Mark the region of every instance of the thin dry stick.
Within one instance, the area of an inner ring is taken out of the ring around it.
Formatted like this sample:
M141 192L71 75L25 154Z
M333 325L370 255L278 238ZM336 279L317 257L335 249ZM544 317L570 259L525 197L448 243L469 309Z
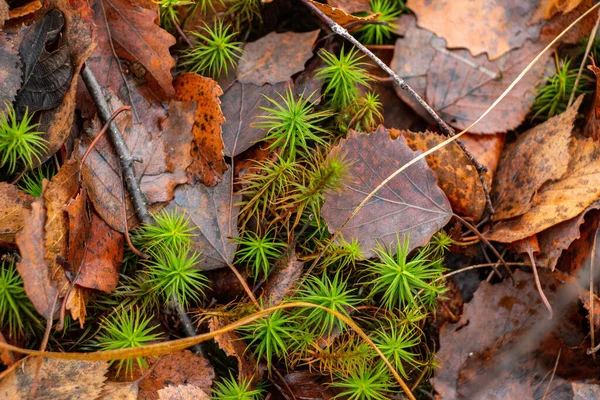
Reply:
M320 254L313 262L309 268L309 272L317 265L321 258L341 233L343 229L356 215L372 197L398 175L419 161L438 150L455 141L486 117L512 90L521 80L525 75L541 58L547 51L551 48L571 29L594 10L600 7L600 3L597 3L573 22L558 35L543 49L540 52L515 79L507 88L480 117L469 126L462 131L430 149L424 152L403 165L385 179L367 195L359 205L354 209L350 215L336 231L332 236L328 243L323 249Z
M479 264L466 267L453 271L443 275L435 280L442 280L454 275L471 270L482 268L491 267L501 265L500 261L495 263L491 263ZM517 262L507 262L506 264L510 266L526 266L530 265L529 263Z
M600 21L600 10L599 10L595 25L591 31L583 58L579 68L578 72L568 103L568 107L570 107L575 99L575 93L577 88L585 66L587 58L593 44Z
M546 398L552 383L555 376L556 371L558 366L561 354L562 348L559 348L559 350L554 367L552 373L550 380L545 390L542 400L545 400Z
M436 122L443 133L451 138L455 136L455 132L421 97L417 92L413 89L388 66L366 47L350 34L348 30L339 25L308 0L300 0L325 22L334 33L349 41L373 61L385 72L389 75L397 86L403 90L407 91L427 112ZM487 209L490 214L494 213L493 207L485 178L485 173L487 172L487 168L475 159L466 148L462 142L456 139L456 143L475 168L478 174L481 185L485 196Z
M96 136L88 147L81 160L79 168L81 170L88 156L108 129L110 123L122 112L127 110L131 110L131 107L127 106L122 106L112 114L108 121L104 125L100 131Z
M533 271L536 287L544 304L549 312L549 319L552 319L553 311L551 306L548 300L543 291L539 277L536 265L535 258L532 251L530 249L527 253L529 257Z

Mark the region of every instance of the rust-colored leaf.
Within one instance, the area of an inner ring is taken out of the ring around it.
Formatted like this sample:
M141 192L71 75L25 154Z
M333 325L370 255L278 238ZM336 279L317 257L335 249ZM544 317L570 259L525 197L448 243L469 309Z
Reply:
M30 206L33 201L33 197L17 188L16 186L5 182L0 182L0 242L10 243L14 243L16 234L21 230L24 224L24 218L23 211L30 208Z
M13 19L23 17L32 14L38 10L42 8L42 2L39 0L33 0L25 4L14 8L9 11L9 19Z
M348 14L352 14L364 12L370 12L371 10L370 4L369 0L329 0L329 4L334 8L338 8Z
M319 30L302 33L290 32L280 33L272 32L256 41L246 44L243 55L238 66L237 77L240 83L250 83L260 86L266 83L273 84L289 81L292 75L303 70L306 62L313 54L313 45L319 34Z
M176 42L175 38L156 24L156 13L136 5L126 0L95 0L90 4L95 14L95 22L98 27L99 40L97 48L90 58L88 65L100 79L100 84L104 87L109 87L113 90L119 90L122 80L119 69L119 60L115 59L111 47L111 39L117 56L131 63L139 63L144 71L144 75L150 86L164 101L174 97L175 93L173 88L171 71L175 62L169 51L169 47L173 46Z
M531 1L523 2L519 0L502 1L478 0L461 2L459 7L453 0L439 0L435 1L421 0L412 0L409 5L417 17L419 26L428 29L447 41L447 48L467 48L474 57L483 53L488 53L490 60L495 60L511 50L523 46L526 40L535 40L539 36L541 24L531 25L529 21L537 6L538 1Z
M313 0L308 0L320 10L334 21L343 27L346 27L353 24L366 22L376 20L378 16L377 14L373 14L366 17L360 17L352 15L346 12L339 8L333 7L329 5L317 2ZM353 28L354 30L359 28L361 26Z
M589 138L584 140L574 136L570 146L570 159L566 174L556 181L551 182L543 186L537 193L533 200L529 209L523 215L497 223L492 231L487 235L488 239L503 242L512 242L523 239L557 224L575 217L600 198L600 150L598 143Z
M396 237L410 237L410 250L426 244L431 236L440 229L450 220L452 213L450 205L443 191L438 187L436 178L424 160L419 161L397 176L376 193L341 231L346 240L357 239L366 258L374 256L373 250L379 242L382 246L390 246L395 251ZM364 134L351 130L346 139L342 139L339 145L332 148L332 155L338 155L344 158L350 166L349 172L350 178L344 190L326 194L322 214L330 232L335 232L372 190L396 170L419 154L411 150L403 137L392 140L387 130L381 126L372 134Z
M49 400L54 399L97 399L101 392L108 366L106 361L86 361L64 360L29 356L17 364L19 368L13 368L5 374L0 382L0 398L7 399L28 399L32 398Z
M214 80L191 73L179 74L174 84L177 95L177 100L188 102L197 102L196 116L192 131L194 141L191 152L194 159L188 170L191 175L208 186L213 186L221 182L223 173L228 169L223 157L223 151L224 147L222 135L222 125L226 122L221 109L219 96L223 95L222 89Z
M287 83L279 83L275 85L266 84L262 86L257 86L253 84L244 84L236 82L228 88L222 98L223 106L223 112L226 122L223 126L223 138L225 153L228 157L233 157L238 155L245 151L266 135L266 131L262 129L256 128L253 124L259 116L263 116L267 114L261 107L267 107L273 105L265 98L278 99L277 93L284 93Z
M192 224L196 227L193 248L202 252L202 261L199 266L204 270L209 270L224 267L231 263L234 257L237 245L229 239L238 235L237 228L237 215L239 211L239 206L231 206L241 200L239 195L231 196L231 189L228 183L231 179L231 171L227 171L224 176L225 182L213 187L207 187L201 184L188 184L179 186L175 191L175 198L167 207L167 209L184 210L191 219Z
M451 143L425 158L427 163L437 177L439 185L446 195L455 213L479 221L485 209L485 198L478 174L470 161L456 143ZM414 132L406 130L400 131L390 128L390 134L394 137L402 135L411 149L425 151L443 142L445 138L431 131L419 132Z
M20 66L21 62L18 53L18 48L7 36L4 32L0 32L0 82L3 82L0 86L0 104L4 104L6 102L13 102L20 87L22 79L21 78L22 74Z
M403 23L410 24L405 37L397 40L391 68L428 102L446 122L459 129L463 129L472 124L500 95L519 74L543 46L528 41L521 48L511 51L495 61L489 61L485 55L474 57L466 50L447 50L445 42L429 31L417 28L412 16L403 17ZM510 96L506 98L480 122L471 129L471 133L501 133L518 127L525 119L535 98L535 89L543 74L550 55L546 55L535 65L513 89ZM403 90L396 88L398 95L423 117L429 118L421 106Z
M499 220L507 219L523 215L530 207L535 195L544 183L558 179L566 173L569 162L569 145L574 122L583 97L580 97L572 106L563 113L552 118L530 129L518 137L516 141L506 146L502 154L496 174L493 188L491 194L495 210L494 219Z
M22 231L17 234L16 240L21 256L21 261L17 263L17 270L23 279L25 291L27 295L40 315L46 318L52 317L56 308L52 309L57 302L58 290L54 281L52 281L50 274L50 266L45 257L44 225L46 217L43 201L42 199L38 199L31 204L31 211L24 211L24 226Z

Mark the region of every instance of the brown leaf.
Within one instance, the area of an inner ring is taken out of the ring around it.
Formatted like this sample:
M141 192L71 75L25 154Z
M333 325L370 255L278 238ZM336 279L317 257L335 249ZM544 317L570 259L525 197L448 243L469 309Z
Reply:
M6 2L6 0L0 0L0 28L3 28L6 20L8 19L9 15L9 6Z
M236 331L230 331L217 336L214 339L216 344L230 357L236 358L238 366L238 373L239 379L244 379L248 380L252 379L255 373L255 369L256 361L251 353L247 351L247 346ZM213 332L226 326L226 323L220 318L215 316L210 318L208 324L209 332Z
M486 207L484 194L478 174L470 161L456 143L451 143L425 158L427 163L437 177L438 184L446 195L455 213L479 221ZM414 132L406 130L400 131L390 128L390 134L394 137L401 135L405 138L410 148L415 151L419 150L426 151L443 142L445 138L431 131L419 132Z
M571 158L567 169L567 173L558 180L548 183L539 190L531 203L531 207L521 216L501 221L495 225L493 231L487 234L487 239L502 242L513 242L533 235L559 223L574 218L594 202L600 198L600 150L597 143L590 139L582 139L574 137L570 146Z
M566 14L572 11L579 6L582 0L543 0L539 2L538 8L542 13L544 18L547 19L558 13Z
M544 183L558 179L566 173L569 161L569 144L574 121L583 98L581 95L578 100L563 113L552 118L530 129L518 137L516 141L506 146L502 154L496 173L491 195L495 211L494 220L508 219L522 215L530 208L534 196Z
M185 385L168 386L158 391L159 400L210 400L210 398L205 391L195 386L188 384L183 384Z
M444 192L437 186L436 178L424 160L420 160L378 191L341 231L346 240L358 239L366 259L375 255L373 251L377 243L395 250L397 234L400 238L410 237L410 250L427 243L431 236L445 225L451 219L452 211ZM345 189L339 192L326 194L322 215L332 233L338 229L367 195L385 179L400 167L414 158L420 153L411 151L403 137L392 140L387 130L381 126L372 134L362 134L351 129L347 138L341 140L339 145L332 148L332 155L342 156L348 162L350 179Z
M113 382L109 381L104 384L100 398L102 400L137 400L138 396L139 388L139 382L137 380L130 382Z
M302 33L290 32L280 33L272 32L256 41L245 45L244 52L238 66L237 77L240 83L250 83L260 86L266 83L273 84L289 81L290 77L296 73L304 70L304 65L313 54L313 45L319 34L319 30Z
M192 131L194 140L191 152L194 160L188 170L194 177L208 186L213 186L221 182L223 173L228 169L223 157L224 146L222 136L222 125L226 122L221 109L219 96L223 95L222 89L214 80L191 73L184 73L177 77L174 84L177 95L177 100L189 102L197 102L196 116Z
M24 216L23 211L29 208L34 199L32 196L20 190L14 185L4 182L0 182L0 242L11 243L15 243L15 235L20 231L24 224Z
M511 50L523 46L526 40L535 40L539 36L541 24L530 25L529 21L537 6L537 1L523 2L519 0L503 1L476 0L463 2L458 7L455 1L449 0L428 1L424 0L411 0L410 7L417 17L419 26L433 32L438 36L446 40L448 48L467 48L474 57L487 51L490 60L495 60Z
M39 0L33 0L23 5L12 9L11 9L9 13L9 19L13 19L23 17L32 14L38 10L42 8L42 2Z
M40 315L47 319L54 315L53 305L57 303L58 290L55 282L51 279L50 272L50 266L45 256L44 226L46 215L42 198L38 199L31 204L31 211L24 210L24 226L22 231L17 234L16 240L21 256L21 261L17 263L17 269L23 280L25 291L27 295Z
M148 377L141 382L139 386L140 389L138 397L139 400L154 400L159 399L158 391L163 388L170 385L190 384L209 392L215 375L213 368L205 358L188 350L184 350L170 353L163 357L154 368Z
M591 383L579 382L572 382L573 398L575 400L592 400L600 398L600 385ZM576 0L569 0L569 2L578 1Z
M10 369L9 374L5 374L0 382L0 398L9 399L28 399L33 398L42 400L63 399L96 399L100 394L108 367L107 362L103 361L86 361L64 360L29 356L19 363L17 368ZM37 389L35 393L31 392L33 388Z
M21 63L20 59L18 55L18 50L12 40L8 38L4 32L0 32L0 82L3 82L0 86L0 103L10 102L11 103L15 100L17 91L20 89L22 72L20 67Z
M122 79L120 75L119 64L112 52L110 39L112 40L117 57L124 59L132 63L139 63L145 71L145 77L151 89L159 94L162 100L167 100L175 96L175 92L173 88L171 71L175 62L168 49L177 42L173 36L155 24L156 13L133 4L126 0L94 0L91 4L95 14L95 22L98 27L99 45L90 58L88 64L99 78L100 85L117 91L121 84Z
M377 20L378 16L377 14L373 14L366 17L358 17L350 14L338 8L330 6L326 4L320 3L313 0L308 0L316 7L335 22L343 27L347 27L348 25L376 20ZM353 28L355 30L361 26Z
M348 14L352 14L364 12L370 12L371 10L370 4L369 0L329 0L329 4L334 8L338 8Z
M278 380L274 381L281 393L286 396L285 399L293 399L290 395L290 388L292 393L297 399L310 400L328 400L336 398L336 394L340 391L330 387L325 377L303 370L305 371L292 372L285 375L284 376L285 385Z
M513 80L523 71L525 67L541 48L541 45L527 42L521 48L511 51L498 60L489 61L485 55L474 57L466 50L447 50L444 40L437 38L433 33L416 27L413 16L408 16L403 19L403 23L410 24L405 37L396 41L395 54L390 66L401 77L435 109L445 121L459 129L463 129L472 124L500 95ZM549 58L549 53L539 61L512 90L511 95L506 98L479 123L471 129L470 133L484 133L488 134L505 132L519 126L528 114L535 97L535 89L544 72L546 63ZM429 118L421 106L417 103L403 90L396 88L398 95L423 117Z
M482 164L488 169L487 175L491 178L495 176L501 154L503 150L506 136L504 133L498 133L494 135L474 135L467 133L461 137L461 141L472 155ZM491 187L491 184L487 186Z
M585 128L586 136L591 137L595 140L600 140L600 131L599 133L600 122L600 69L594 65L589 65L588 67L594 74L596 78L596 94L594 98L594 103L592 108L589 113L588 118L588 122Z
M582 0L573 10L566 13L559 13L554 15L543 27L540 36L540 41L548 43L565 30L569 25L591 8L595 4L594 0ZM596 23L597 16L595 13L591 13L580 21L561 38L561 43L566 44L575 44L589 37L591 31ZM539 12L532 19L535 24L535 18L539 17Z
M266 303L266 307L270 307L278 305L285 297L289 297L302 275L304 262L298 260L296 254L292 252L291 256L287 261L283 260L277 269L270 273L263 297L267 299Z
M175 191L175 199L167 206L168 210L184 209L191 220L192 224L196 227L195 232L193 249L202 252L202 261L199 267L204 270L209 270L223 267L231 263L234 257L237 246L229 238L237 236L237 217L239 206L231 206L241 200L239 195L234 195L232 199L229 183L231 179L231 171L227 170L224 176L225 182L213 187L207 187L201 184L188 184L179 186Z
M229 86L222 98L223 106L223 114L226 122L223 126L223 139L225 154L230 157L237 156L251 147L266 136L266 131L255 127L253 123L257 121L259 117L268 114L260 107L269 107L273 104L267 100L267 97L276 100L279 98L278 93L284 94L287 83L279 83L275 85L266 84L262 86L257 86L253 84L243 84L236 81L233 85Z
M1 351L0 349L0 360L5 366L9 366L13 364L16 360L14 355L11 351L6 349L2 349ZM5 344L9 344L8 343L1 332L0 333L0 342Z

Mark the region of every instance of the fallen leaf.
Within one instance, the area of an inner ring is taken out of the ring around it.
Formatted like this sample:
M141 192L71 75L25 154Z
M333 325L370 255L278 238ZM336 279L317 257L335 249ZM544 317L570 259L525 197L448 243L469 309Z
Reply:
M51 279L50 272L50 266L45 257L44 225L46 217L43 201L42 199L38 199L31 204L31 211L24 210L24 225L23 230L18 233L16 237L16 241L21 255L21 261L17 263L17 270L23 279L25 292L40 315L47 319L53 316L58 304L58 290L55 282Z
M0 182L0 242L11 243L15 243L15 235L21 230L24 225L24 216L23 211L30 208L31 203L35 200L32 196L20 190L14 185L4 182Z
M86 361L64 360L29 356L15 365L18 366L4 373L0 382L0 398L9 399L26 399L33 398L41 400L72 399L96 399L100 395L108 367L106 361ZM34 394L30 391L35 388Z
M452 143L426 157L427 163L437 178L439 187L444 191L455 213L478 222L486 208L484 193L476 170L468 158L456 143ZM443 142L446 138L430 131L420 132L414 132L406 130L401 131L390 129L390 136L397 137L402 134L410 148L414 151L426 151Z
M371 12L370 1L368 0L329 0L328 2L332 7L337 8L343 11L348 14L352 14L364 12Z
M600 69L594 65L589 65L588 69L592 71L596 78L596 94L594 98L593 106L589 112L588 119L587 117L588 122L585 128L586 136L591 137L595 140L600 140L600 131L599 133L600 122Z
M263 297L267 299L266 303L266 307L272 307L278 305L284 298L289 297L293 294L293 290L302 276L304 263L298 260L296 255L293 251L288 260L282 260L278 268L270 273Z
M591 400L600 398L600 385L591 383L577 382L572 382L571 385L572 385L573 395L572 400ZM577 1L575 0L570 0L570 2Z
M511 51L495 61L489 61L485 55L474 57L466 50L447 50L445 42L429 31L417 28L413 17L406 17L403 21L410 25L405 36L396 41L394 57L389 66L412 87L449 124L459 129L464 129L473 123L500 95L541 49L541 45L527 42L519 49ZM535 98L535 88L541 79L550 56L547 54L537 63L512 90L510 95L506 98L480 122L469 131L472 133L496 134L516 128L524 121ZM418 113L425 118L430 118L419 104L402 89L396 88L397 94Z
M446 40L448 48L467 48L474 57L484 52L488 54L490 60L495 60L511 50L523 46L526 40L535 41L539 36L541 24L530 25L529 21L538 6L538 0L525 2L518 0L505 1L493 0L474 0L463 2L458 7L456 2L451 0L430 1L426 0L411 0L409 6L416 16L420 27L430 30L440 37Z
M0 361L6 366L10 366L15 363L15 355L10 351L6 349L2 349L1 351L0 349ZM5 344L9 344L8 343L2 333L0 331L0 342Z
M170 210L184 209L195 228L193 249L202 252L202 260L199 265L202 270L209 270L224 267L232 263L237 247L229 238L238 236L237 225L237 215L239 211L239 206L231 206L241 200L239 195L232 195L230 185L222 183L214 187L207 187L201 184L188 184L177 187L175 191L175 198L166 208ZM225 182L229 182L231 178L231 173L229 169L224 176Z
M377 14L373 14L366 17L360 17L352 15L338 8L330 6L326 4L320 3L313 0L309 0L313 5L338 24L343 27L347 27L350 25L368 22L370 21L377 20L378 16ZM361 25L355 26L353 30L359 29Z
M158 391L165 387L172 385L190 384L210 393L210 388L215 375L213 368L209 362L203 357L188 350L173 352L161 358L148 377L143 380L139 386L139 390L138 400L156 400L160 398Z
M554 15L558 13L566 14L572 11L579 6L582 0L543 0L539 2L538 9L542 11L544 19L550 19Z
M318 70L326 65L324 60L320 57L315 57L308 62L305 69L296 76L293 85L294 93L298 96L302 95L307 98L310 96L311 100L315 104L319 104L322 99L322 88L325 82L325 78L322 76L317 76ZM280 93L284 93L281 90Z
M487 175L491 178L495 177L500 157L504 148L505 138L507 136L503 133L499 133L492 135L477 135L466 133L460 139L470 153L483 165L488 169Z
M0 0L0 28L3 28L6 20L9 18L9 6L6 2L6 0Z
M313 45L319 34L319 30L302 33L290 32L280 33L272 32L254 42L247 43L244 48L244 52L238 66L237 76L239 83L250 83L260 86L266 83L275 84L288 81L292 75L303 70L305 64L313 55Z
M392 127L396 129L406 129L416 131L422 131L427 129L428 124L417 114L412 109L412 108L399 98L393 86L378 82L371 84L373 90L379 97L380 102L385 105L383 108L383 124L388 127Z
M130 382L113 382L109 381L104 383L101 394L99 399L104 400L137 400L139 391L139 382L137 380Z
M173 88L171 70L175 62L168 49L177 42L173 36L155 24L157 14L150 10L137 6L126 0L94 0L90 4L95 14L95 23L98 27L99 40L97 48L91 56L88 65L99 79L100 86L117 90L121 87L122 79L120 72L120 61L116 59L111 47L111 40L117 57L124 59L131 63L139 63L145 71L145 77L151 89L157 93L162 100L167 100L176 96Z
M256 361L251 353L247 351L247 346L238 333L235 330L218 335L214 338L215 342L229 357L233 357L237 360L238 368L238 379L244 379L249 380L253 378L255 374L255 369ZM210 318L208 322L209 332L213 332L226 326L227 322L216 316Z
M545 182L559 179L566 173L569 162L569 144L573 127L583 96L580 96L574 104L564 112L530 129L518 137L516 141L507 145L502 154L496 174L491 196L495 211L494 220L503 220L523 215L530 207L535 195Z
M432 235L444 226L451 219L452 211L444 192L437 186L436 178L424 160L420 160L389 182L367 202L341 231L346 240L357 239L366 258L375 256L373 250L378 243L395 251L396 237L410 238L410 250L425 245ZM372 134L364 134L351 130L346 139L342 139L339 145L333 147L331 154L342 156L350 166L349 171L350 181L346 183L346 188L338 192L326 194L322 211L322 215L331 233L335 232L372 190L395 171L421 153L411 151L403 137L392 140L387 130L381 126Z
M261 116L268 115L261 107L268 107L273 105L267 99L267 97L276 100L279 98L278 93L284 94L287 83L279 83L274 85L266 84L262 86L257 86L253 84L244 84L236 82L228 88L222 98L223 106L223 114L226 122L223 126L223 139L225 154L229 157L234 157L247 150L257 142L264 138L266 134L266 130L255 127L253 123Z
M210 400L210 397L201 389L193 385L187 384L183 384L185 385L168 386L158 391L159 400Z
M290 400L294 398L306 400L318 400L333 399L339 393L339 389L331 388L328 380L324 377L305 370L303 371L286 373L283 377L284 383L278 379L272 381L277 387L281 394L285 396L286 400ZM291 393L294 397L290 396Z
M539 40L545 43L549 43L551 41L577 19L590 9L594 4L594 0L582 0L573 10L567 13L557 13L550 20L546 22L542 29ZM596 22L597 16L595 13L591 13L580 21L561 38L560 42L564 44L576 44L588 37ZM538 11L532 18L532 22L536 23L536 18L541 18Z
M0 103L4 104L6 102L12 103L16 97L17 91L20 89L22 72L20 67L21 63L16 46L7 36L4 32L0 32L0 81L3 83L0 86Z
M222 136L222 125L226 122L221 109L219 96L223 95L222 89L214 80L191 73L183 73L178 76L174 83L178 101L197 102L195 121L192 132L194 140L191 153L194 160L188 170L191 175L208 186L213 186L221 182L223 173L228 169L223 157L224 146Z
M570 147L571 156L566 174L556 181L551 182L542 187L537 193L526 213L520 216L507 220L501 221L494 225L494 229L486 235L488 239L505 243L520 240L542 231L561 222L574 218L594 202L600 198L600 150L597 143L591 139L581 139L573 136Z
M9 13L9 19L20 18L32 14L38 10L42 8L42 2L39 0L33 0L18 7L12 8Z

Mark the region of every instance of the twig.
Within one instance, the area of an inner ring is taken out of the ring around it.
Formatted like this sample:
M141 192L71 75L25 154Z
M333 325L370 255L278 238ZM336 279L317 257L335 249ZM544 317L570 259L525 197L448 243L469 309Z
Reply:
M380 67L385 72L389 75L397 86L403 90L407 91L427 112L436 122L439 126L443 134L450 137L455 137L455 132L427 103L423 98L387 65L366 47L350 34L348 30L339 25L308 0L300 0L323 20L334 33L349 41ZM460 140L454 140L475 168L478 174L485 196L487 209L491 216L494 211L486 181L485 180L486 167L480 163L473 157Z
M174 295L171 300L173 307L175 310L181 323L186 336L193 337L197 335L197 333L188 315L181 304L178 300ZM192 346L194 352L204 357L205 355L203 350L200 344L196 344Z
M600 21L600 11L599 9L597 18L596 23L593 28L590 34L584 55L583 56L582 61L580 65L576 79L573 86L572 92L571 92L567 107L570 107L575 99L575 95L583 70L585 66L587 57L590 51L593 44Z
M546 399L550 388L554 378L559 362L561 354L562 348L559 348L558 354L556 360L552 373L551 377L543 395L542 400Z
M177 22L173 20L172 22L176 29L179 34L189 47L194 47L194 45L193 44L185 34Z
M81 170L87 158L91 152L95 147L99 141L104 135L108 128L110 123L122 112L127 110L131 110L131 107L127 106L122 106L111 115L109 119L104 125L88 147L81 160L79 168Z
M533 271L536 286L542 300L549 312L549 319L552 319L553 313L552 307L549 302L543 291L539 277L537 269L534 255L532 250L528 250L527 253L529 257Z

